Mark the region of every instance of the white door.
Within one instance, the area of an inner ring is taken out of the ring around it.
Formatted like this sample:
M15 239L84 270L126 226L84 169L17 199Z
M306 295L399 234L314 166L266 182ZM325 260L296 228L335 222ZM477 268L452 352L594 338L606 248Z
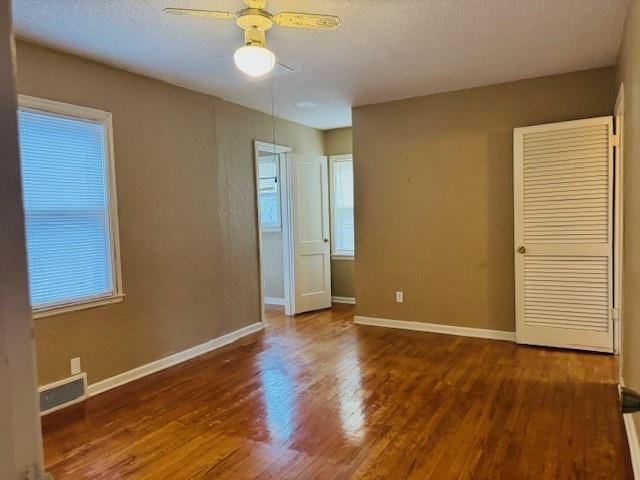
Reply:
M303 156L292 154L290 164L291 194L291 246L293 262L293 312L298 313L331 307L330 252L328 167L327 158L323 156Z
M516 337L518 343L611 352L613 348L613 324L611 316L612 284L613 154L611 117L596 118L514 129L514 172Z

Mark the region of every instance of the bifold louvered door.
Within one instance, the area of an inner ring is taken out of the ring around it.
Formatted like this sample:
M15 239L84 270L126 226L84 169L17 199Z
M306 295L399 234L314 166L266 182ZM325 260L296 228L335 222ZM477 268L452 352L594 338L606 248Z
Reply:
M613 324L611 319L613 183L612 117L589 119L514 129L514 184L516 309L516 336L518 343L612 352L613 348Z

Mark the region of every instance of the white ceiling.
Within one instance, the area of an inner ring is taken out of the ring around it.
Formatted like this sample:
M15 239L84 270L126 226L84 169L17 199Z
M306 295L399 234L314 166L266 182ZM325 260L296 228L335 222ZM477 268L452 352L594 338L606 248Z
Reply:
M267 33L268 45L281 61L295 66L300 71L274 76L275 112L277 116L322 129L351 125L351 106L361 105L614 64L617 57L626 9L627 0L270 0L268 8L271 12L300 11L336 14L343 18L344 26L336 31L314 31L275 27ZM271 113L271 80L250 81L234 69L231 54L241 44L242 34L233 21L173 16L162 13L162 7L171 6L236 11L243 6L242 0L13 0L15 29L19 37L57 48L210 94L262 111Z

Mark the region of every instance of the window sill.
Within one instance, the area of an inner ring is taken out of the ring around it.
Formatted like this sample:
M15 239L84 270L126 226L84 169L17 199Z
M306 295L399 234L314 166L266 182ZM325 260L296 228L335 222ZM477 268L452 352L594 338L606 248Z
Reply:
M117 294L111 296L77 302L69 304L59 305L33 310L32 315L34 319L36 319L58 315L75 311L109 305L121 302L124 300L124 294Z
M335 260L353 261L355 260L355 256L353 255L348 255L337 254L333 254L330 259Z
M262 227L261 230L262 232L267 233L272 233L281 232L283 228L279 227Z

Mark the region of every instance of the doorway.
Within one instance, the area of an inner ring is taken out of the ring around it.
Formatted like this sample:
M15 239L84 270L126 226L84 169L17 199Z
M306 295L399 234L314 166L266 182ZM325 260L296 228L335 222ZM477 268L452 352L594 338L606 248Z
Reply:
M262 310L264 318L264 305L283 305L286 316L331 307L331 282L328 167L327 157L318 155L304 155L293 154L290 147L255 140L255 150L257 202L260 260L260 279Z
M265 305L275 305L284 306L285 314L291 315L291 294L289 274L290 256L289 242L290 228L288 202L284 200L288 198L287 158L291 151L290 147L255 140L254 144L256 172L257 202L260 255L260 279L263 317Z

